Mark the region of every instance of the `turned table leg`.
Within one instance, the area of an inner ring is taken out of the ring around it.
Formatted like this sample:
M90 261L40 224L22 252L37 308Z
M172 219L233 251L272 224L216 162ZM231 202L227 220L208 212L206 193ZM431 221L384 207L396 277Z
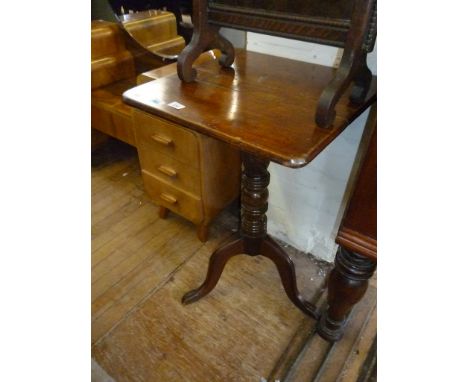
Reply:
M328 309L322 314L317 330L320 335L325 339L329 341L337 341L342 338L347 319L350 312L353 307L364 295L368 286L368 280L373 274L376 268L376 262L356 253L350 251L340 246L335 261L335 265L329 276L328 283Z
M319 314L318 308L304 300L298 292L294 264L287 254L267 233L268 186L270 177L267 169L269 161L261 159L249 154L242 153L243 169L241 196L241 226L240 237L216 250L210 258L208 270L205 280L200 287L185 294L182 300L184 304L192 303L207 295L216 285L228 260L232 257L239 254L246 254L252 256L262 255L273 261L280 275L283 287L287 295L294 304L305 313L318 320Z

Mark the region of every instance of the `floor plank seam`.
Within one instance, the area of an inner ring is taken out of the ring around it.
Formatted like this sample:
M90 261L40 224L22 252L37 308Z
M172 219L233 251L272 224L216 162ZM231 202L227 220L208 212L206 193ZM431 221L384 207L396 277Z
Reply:
M92 259L98 262L90 267L97 279L91 282L97 296L92 299L92 334L91 349L93 359L118 380L173 381L177 380L206 381L333 382L365 382L371 374L375 378L375 365L362 366L371 359L375 330L376 306L372 278L369 290L373 294L360 309L353 309L348 320L348 328L341 342L335 344L323 340L316 331L317 321L300 314L287 302L272 268L266 276L266 287L263 281L262 257L242 264L236 272L228 269L229 277L199 306L184 307L179 300L185 290L203 281L211 249L222 245L239 233L238 201L219 216L213 224L210 242L203 244L196 241L191 224L174 214L169 215L170 225L159 223L158 207L145 195L136 150L118 142L108 146L116 149L102 151L92 166L92 197L95 208L92 215ZM306 300L323 310L326 306L326 277L332 265L280 241L296 265L297 285Z
M312 382L319 382L321 379L329 361L332 357L337 347L340 342L334 342L327 353L327 355L324 359L319 369ZM373 309L372 307L366 315L365 323L361 327L357 336L351 347L350 351L351 353L356 342L361 336L362 332L372 315ZM355 317L358 311L357 307L355 305L347 319L346 325L348 325ZM341 369L337 379L341 376L342 371ZM343 363L342 369L344 365Z
M295 367L301 363L305 350L310 342L314 336L316 332L316 330L314 326L308 334L300 350L297 354L295 358L287 369L283 380L285 382L290 382L290 380L293 370L294 372Z
M93 302L95 301L109 290L116 286L129 274L137 268L142 264L146 262L152 257L154 256L154 253L150 253L143 259L138 263L136 264L123 275L120 279L110 286L104 291L99 295L94 298ZM103 277L109 273L127 259L123 257L123 259L112 267L109 271L104 274L99 278L92 283L93 285L97 282ZM131 256L132 254L127 252L123 249L120 250L129 255L127 256ZM143 245L152 240L152 238L146 242L141 245L137 250L143 246ZM94 266L96 266L103 260L109 256L111 255L108 255L103 259ZM180 230L176 232L176 235L180 233L182 231L182 227ZM138 285L137 283L135 286Z
M310 341L313 337L317 321L309 317L304 317L303 322L300 324L281 354L274 366L268 377L268 381L271 381L279 379L285 381L289 378L296 365L300 364L299 358L305 351L308 346ZM321 311L326 305L325 297L326 277L318 287L314 295L310 300L311 303L319 307ZM297 337L301 343L296 350L294 343ZM308 331L304 339L304 330ZM290 364L284 367L285 363L289 363Z
M351 348L350 353L351 354L357 350L358 349L356 349L359 344L368 325L373 316L373 314L376 308L376 302L369 311L355 340ZM345 374L347 370L348 363L349 357L343 365L339 375L337 379L344 378Z
M337 346L337 342L333 342L335 343L332 343L328 350L326 355L322 361L322 362L318 371L311 382L319 382L319 381L323 374L325 370L326 366Z
M163 220L158 217L155 220L150 222L146 225L131 233L131 235L124 237L129 240L136 237L137 236L145 230L152 226L152 225L157 223L157 222ZM111 253L109 253L92 266L93 268L97 266L111 255ZM139 246L136 248L138 249L142 247L150 241L155 237L150 237L145 240L147 241L140 242ZM99 250L97 249L96 249L95 253ZM181 231L177 231L177 233L179 232ZM109 240L110 241L114 239ZM182 229L181 227L180 230ZM117 233L116 236L118 235Z
M377 335L375 335L371 347L367 356L363 363L360 367L359 373L356 382L360 382L375 381L377 380L376 370L377 366Z
M110 238L106 241L105 241L98 246L92 248L92 253L96 253L98 251L103 247L106 245L109 245L112 240L114 240L115 237L123 232L116 232L114 237L108 237ZM154 224L159 218L156 211L155 211L154 215L155 215L154 221L153 219L151 219L146 222L146 226ZM108 227L106 231L111 231L122 222L123 221L116 221L116 222L109 227ZM142 208L146 208L146 206L150 203L146 202L139 207ZM105 232L102 232L94 238L93 239L93 240L104 234ZM138 209L131 214L125 217L131 218L133 213L135 213ZM93 267L97 265L100 261L98 263L93 265Z
M300 365L307 349L314 337L318 335L316 330L317 322L316 320L308 336L303 345L299 351L296 355L295 359L287 370L284 377L284 382L292 382L291 378L295 369ZM314 303L318 303L321 298L326 295L326 292L322 290L321 293L319 289L318 297ZM319 310L322 311L326 308L328 302L324 301L323 303L319 305Z
M93 347L98 346L110 333L130 316L139 308L155 293L171 280L172 277L177 274L186 263L192 259L201 248L201 247L196 249L180 264L171 272L167 276L164 280L159 283L153 288L141 299L137 303L119 320L105 333L98 339L94 342ZM221 242L229 240L233 235L231 235Z
M92 323L96 321L105 314L108 310L112 308L112 304L103 311L92 319ZM131 288L126 290L126 294L135 289L142 283L146 281L143 279L135 283ZM195 249L193 253L177 267L175 268L173 272L177 270L179 267L184 265L189 259L193 257L193 254L197 252L200 248L200 247L196 249ZM162 287L166 284L167 280L164 279L148 292L148 293L152 293L152 291L155 291L155 288ZM101 296L105 293L112 288L109 288L94 300L95 301ZM133 270L140 266L141 264L142 263L138 263L132 270ZM134 306L138 306L142 301L143 300L139 300ZM115 286L121 282L123 278L117 282L112 286ZM127 275L131 272L127 272L126 275ZM143 299L145 299L146 295L142 298ZM154 255L150 255L148 257L152 256ZM121 298L117 299L120 300ZM169 278L170 280L170 275Z

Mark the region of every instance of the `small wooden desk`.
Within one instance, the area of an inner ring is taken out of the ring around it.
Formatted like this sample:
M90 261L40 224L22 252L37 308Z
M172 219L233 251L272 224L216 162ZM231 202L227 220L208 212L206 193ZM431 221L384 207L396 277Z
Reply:
M320 317L318 309L302 298L297 289L294 265L289 257L283 250L267 233L267 219L269 174L267 170L270 161L292 168L302 167L311 161L369 106L376 101L376 79L374 78L364 103L358 106L352 105L349 100L349 89L336 105L336 118L332 126L326 129L318 127L315 121L317 102L322 91L334 76L335 70L331 68L252 52L238 51L233 68L221 68L214 60L197 66L198 75L195 83L184 83L175 75L170 75L129 90L123 96L125 102L135 107L233 145L242 152L243 170L241 197L241 229L239 238L215 251L211 257L207 275L203 284L183 297L184 304L194 302L209 293L215 286L227 261L233 256L243 253L253 256L262 255L271 259L278 269L284 289L291 300L302 311L316 319ZM180 104L184 108L173 108L173 102Z

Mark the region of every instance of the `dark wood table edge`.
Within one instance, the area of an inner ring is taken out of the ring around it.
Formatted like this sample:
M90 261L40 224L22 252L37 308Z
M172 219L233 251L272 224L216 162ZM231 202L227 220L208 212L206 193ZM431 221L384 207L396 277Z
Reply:
M359 106L352 118L346 119L340 118L345 122L337 128L333 126L327 128L315 127L318 129L322 129L330 134L315 150L309 151L305 157L289 158L279 156L262 148L253 146L252 144L248 145L239 140L232 140L225 134L204 128L203 126L183 119L172 114L168 114L160 110L151 107L143 103L128 97L125 91L122 96L124 103L153 115L160 117L203 134L228 143L243 152L249 153L256 156L268 159L283 166L291 168L301 168L307 165L315 158L349 126L356 119L377 101L377 94L372 95L369 99ZM311 120L311 125L316 123ZM155 80L150 82L159 81Z

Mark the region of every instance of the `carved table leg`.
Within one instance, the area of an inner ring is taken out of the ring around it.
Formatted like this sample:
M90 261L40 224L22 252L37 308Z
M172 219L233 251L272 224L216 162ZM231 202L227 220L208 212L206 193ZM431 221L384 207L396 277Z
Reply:
M263 243L261 255L271 259L274 263L280 275L283 287L290 300L301 310L306 314L318 320L320 316L320 311L314 305L307 301L305 301L299 293L297 286L294 263L284 250L269 236L262 242Z
M368 67L366 62L367 56L364 52L359 60L361 61L360 68L357 73L354 80L354 85L350 95L350 99L352 103L359 104L363 103L368 92L372 79L372 73Z
M329 275L328 284L328 309L321 317L317 329L318 333L325 339L329 341L337 341L342 338L348 315L355 304L362 298L366 291L368 286L368 280L373 274L376 267L376 262L356 253L351 252L340 246L335 261L335 266Z
M243 247L242 239L238 239L218 249L211 255L207 274L204 282L200 287L185 294L182 299L182 303L185 304L193 303L206 295L215 287L228 260L235 255L242 253Z
M267 221L266 212L268 208L268 194L269 174L267 170L269 161L265 160L243 153L242 157L244 168L242 179L241 206L241 237L215 251L211 256L207 274L204 282L200 287L184 295L182 302L186 304L194 302L206 295L215 287L228 260L235 255L244 253L251 256L263 255L273 261L280 275L282 283L287 295L294 304L305 313L318 320L319 314L315 306L304 300L300 295L297 288L294 264L287 254L272 238L267 235Z
M368 31L366 27L369 21L376 15L375 10L376 1L356 0L354 3L352 15L352 24L355 26L349 32L346 40L342 59L334 77L321 94L318 102L315 121L321 128L329 128L333 123L336 115L335 108L338 101L351 83L355 80L355 85L351 93L352 102L358 103L363 101L368 90L372 77L366 63L367 49L366 51L367 33Z
M205 51L209 49L219 49L222 55L219 61L220 65L227 68L233 64L235 56L235 51L233 45L225 38L219 34L220 27L212 24L208 23L207 12L207 0L198 0L193 3L193 11L192 18L194 26L192 39L179 55L177 63L177 71L180 79L186 82L192 82L196 80L197 73L193 66L196 59Z

